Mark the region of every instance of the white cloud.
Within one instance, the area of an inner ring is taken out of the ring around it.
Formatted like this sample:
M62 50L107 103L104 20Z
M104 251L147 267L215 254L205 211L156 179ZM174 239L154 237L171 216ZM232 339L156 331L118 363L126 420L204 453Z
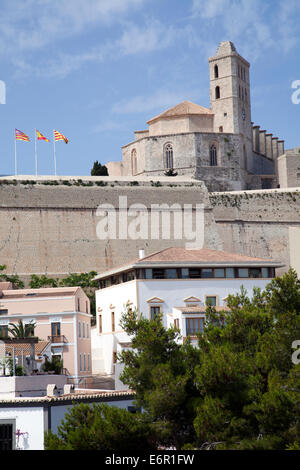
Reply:
M21 68L22 73L33 74L50 78L63 78L72 72L77 70L86 64L91 62L100 63L106 60L117 60L124 56L147 53L163 49L170 46L175 39L183 32L174 30L172 26L166 27L156 20L148 20L146 24L138 26L131 23L126 23L125 28L121 36L113 41L109 40L102 44L84 52L71 54L59 52L54 59L49 59L39 62L38 66L30 66L22 60L14 60L15 65Z
M219 40L231 40L236 43L240 52L252 61L265 54L267 50L271 48L287 52L299 42L298 25L295 20L300 11L300 4L298 0L282 0L275 2L271 0L193 0L192 5L193 17L204 21L203 28L208 37L214 37L219 36Z
M127 13L132 13L133 9L144 4L148 0L21 0L1 0L0 33L0 53L5 54L15 53L16 54L26 51L32 51L41 49L50 44L56 43L60 39L71 37L84 31L89 30L99 24L107 24L111 22L118 22L122 16Z
M112 112L119 114L125 114L147 112L155 111L158 112L162 112L167 108L175 105L187 99L194 100L199 94L199 90L188 90L172 91L164 89L160 89L151 94L142 96L143 95L136 96L132 98L122 100L112 106Z

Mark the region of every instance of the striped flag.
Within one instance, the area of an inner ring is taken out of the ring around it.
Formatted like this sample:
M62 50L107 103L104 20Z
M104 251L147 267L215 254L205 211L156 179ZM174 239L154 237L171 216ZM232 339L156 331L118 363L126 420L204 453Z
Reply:
M30 140L28 136L24 133L21 131L17 129L15 129L15 139L18 140L30 142Z
M48 142L49 142L51 141L44 136L37 130L36 129L37 136L37 140L44 140Z
M54 131L54 135L55 141L64 140L65 143L67 144L69 141L64 135L59 132L55 130Z

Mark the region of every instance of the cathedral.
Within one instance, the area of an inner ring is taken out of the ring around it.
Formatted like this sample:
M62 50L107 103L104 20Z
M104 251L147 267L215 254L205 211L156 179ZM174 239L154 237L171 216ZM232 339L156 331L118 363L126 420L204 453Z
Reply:
M232 41L220 42L216 55L209 58L210 90L210 109L188 101L180 103L149 120L147 129L134 131L134 141L122 146L122 162L110 162L106 165L110 176L130 176L135 177L164 175L170 173L184 175L204 181L209 191L233 191L251 189L264 189L280 187L279 166L285 173L281 180L286 182L287 176L286 161L278 163L284 154L284 141L256 125L251 121L251 111L249 62L238 54Z

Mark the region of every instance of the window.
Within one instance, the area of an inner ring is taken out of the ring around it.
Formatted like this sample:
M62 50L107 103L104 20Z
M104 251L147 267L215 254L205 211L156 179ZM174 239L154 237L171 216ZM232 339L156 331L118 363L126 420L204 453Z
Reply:
M117 352L114 351L113 354L113 364L116 364L117 360Z
M181 276L184 280L185 279L189 278L189 269L187 268L182 268L181 271Z
M174 326L179 329L179 319L174 319Z
M60 322L55 322L51 323L51 335L54 336L60 336L61 334L61 326Z
M132 171L132 175L136 175L137 171L137 156L136 149L133 149L131 153L131 161Z
M88 301L86 301L86 313L90 313L88 311Z
M99 317L99 333L102 334L102 315L99 315L98 319Z
M210 147L209 151L210 161L210 166L217 166L217 149L215 144L212 144Z
M90 354L88 354L88 372L90 369Z
M84 368L83 366L85 372L86 370L86 354L84 353L83 359L84 359L83 363L84 361Z
M214 272L215 274L215 278L224 278L225 276L225 269L223 268L215 268Z
M77 310L80 311L80 300L78 297L77 302Z
M249 271L249 277L252 278L260 278L261 276L261 272L260 268L250 268Z
M89 324L87 321L86 328L86 337L89 338Z
M173 169L173 148L171 144L169 143L165 145L165 152L164 150L165 156L165 167L168 169Z
M13 420L0 420L0 451L9 450L14 450L15 446L15 421Z
M152 275L153 279L164 279L164 269L157 268L152 270Z
M24 324L26 330L27 328L28 330L28 336L34 336L34 325L31 323L26 323L28 324Z
M218 65L215 65L214 70L214 78L219 78L219 74Z
M217 297L215 296L206 296L206 298L205 302L207 306L209 305L215 307L217 303Z
M249 277L248 268L239 268L238 271L238 277L241 278L247 278Z
M6 325L4 326L0 326L0 339L3 338L7 338L8 336L8 326Z
M186 318L186 335L189 336L194 336L198 333L203 333L204 323L204 318Z
M82 335L84 339L85 337L85 322L82 322Z
M212 278L213 276L213 270L210 268L205 268L203 269L202 270L202 278Z
M166 278L169 279L176 279L177 277L177 269L166 269Z
M148 279L152 279L152 269L146 269L145 272L145 278Z
M112 332L116 331L115 330L115 313L113 312L111 312L111 324Z
M78 325L78 337L81 338L81 323L79 320Z
M262 278L268 278L269 276L269 269L267 268L262 268Z
M0 315L7 315L8 313L8 309L0 309Z
M235 272L234 268L226 268L226 278L235 278Z
M218 85L215 89L215 99L220 99L220 88Z
M223 126L220 126L219 128L219 132L222 133L223 133Z
M189 278L200 278L201 276L201 269L199 268L190 268L189 271Z
M154 320L154 318L160 314L161 308L160 306L151 306L150 309L150 319L153 320Z
M80 360L80 371L82 371L82 355L80 352L80 358L79 356Z

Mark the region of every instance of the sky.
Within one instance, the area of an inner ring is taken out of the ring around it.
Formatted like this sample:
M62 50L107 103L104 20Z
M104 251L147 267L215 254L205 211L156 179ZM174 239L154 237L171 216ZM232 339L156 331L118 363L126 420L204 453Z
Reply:
M37 144L39 174L54 175L53 141L53 129L60 131L69 139L69 143L56 142L57 172L61 175L89 175L95 159L102 163L121 160L121 147L134 140L134 131L146 129L148 119L186 99L209 108L209 90L208 57L215 55L219 42L229 40L233 42L238 52L250 62L252 121L286 142L286 148L300 147L300 105L292 102L293 82L300 80L300 0L21 0L0 0L0 175L14 174L14 132L16 127L30 136L31 142L17 142L18 174L35 174L34 133L35 128L50 139L50 143L42 141Z

